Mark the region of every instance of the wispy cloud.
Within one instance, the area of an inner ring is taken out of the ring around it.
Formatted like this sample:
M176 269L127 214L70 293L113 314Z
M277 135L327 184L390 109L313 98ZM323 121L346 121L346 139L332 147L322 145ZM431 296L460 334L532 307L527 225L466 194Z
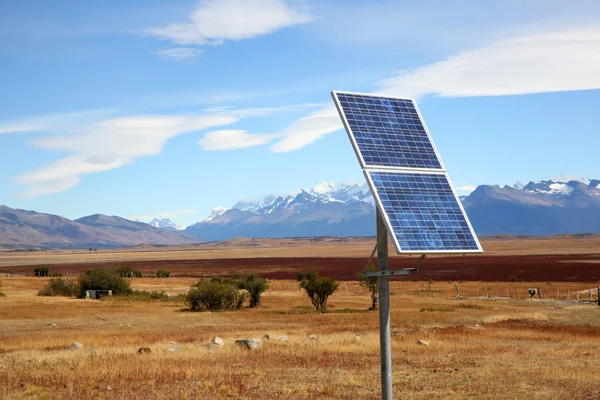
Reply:
M600 51L600 25L580 27L527 36L501 41L479 49L464 52L441 61L402 73L382 81L380 93L418 97L426 95L434 95L450 97L471 96L493 96L594 89L600 88Z
M202 50L194 48L188 47L178 47L176 48L170 48L157 51L156 53L159 59L168 60L177 60L175 61L189 60L193 59L199 56L202 52Z
M106 116L114 112L114 110L104 109L99 110L91 110L40 116L0 122L0 134L24 133L29 132L59 130L65 132L75 132L81 124L98 119L99 117Z
M313 19L306 9L295 7L283 0L205 0L190 14L188 22L171 24L167 26L149 28L145 30L146 34L178 44L191 45L218 45L227 40L241 40L271 33L283 28L308 22Z
M243 130L219 130L206 133L202 139L198 142L201 146L203 150L229 150L246 148L265 144L269 142L278 135L270 134L250 134Z
M31 118L23 121L15 121L5 124L0 123L0 132L60 132L61 134L34 138L30 142L35 148L67 152L69 155L39 168L22 174L14 178L16 184L27 187L16 195L25 198L65 191L79 184L83 175L102 172L132 164L138 158L157 155L161 153L166 143L177 136L232 124L246 118L304 109L315 106L313 103L264 108L233 109L229 107L213 108L196 114L174 115L145 115L125 116L91 122L87 119L81 120L81 113L63 114L62 118L54 117ZM214 150L240 148L268 143L275 135L250 134L239 130L222 130L210 132L199 142L204 149ZM70 127L68 131L56 130L66 126ZM74 118L69 121L69 114Z
M445 60L400 73L393 77L382 80L377 93L399 96L418 97L429 95L450 97L473 96L494 96L592 89L600 88L600 51L600 25L596 26L580 27L547 33L525 36L497 42L481 48L460 53ZM296 121L281 132L282 139L270 148L275 152L281 152L297 150L342 127L334 107L330 106L322 109Z

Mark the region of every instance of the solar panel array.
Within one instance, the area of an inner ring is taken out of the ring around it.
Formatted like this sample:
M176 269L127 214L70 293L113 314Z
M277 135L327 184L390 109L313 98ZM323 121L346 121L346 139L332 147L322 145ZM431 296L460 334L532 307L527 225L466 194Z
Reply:
M392 234L397 251L415 253L481 252L481 247L456 194L415 103L412 99L406 99L333 91L332 95L377 203Z

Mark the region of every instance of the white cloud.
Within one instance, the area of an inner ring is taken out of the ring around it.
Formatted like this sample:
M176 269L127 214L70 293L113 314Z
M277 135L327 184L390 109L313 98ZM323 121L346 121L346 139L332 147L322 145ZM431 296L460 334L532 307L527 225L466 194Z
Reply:
M151 115L123 117L102 121L81 127L82 133L37 138L32 141L34 147L69 152L71 155L16 177L15 183L29 187L17 194L21 197L29 197L60 192L71 188L79 183L81 175L106 171L133 163L137 158L159 154L168 140L181 134L233 123L239 121L237 117L222 115L194 115L172 116Z
M321 138L330 133L341 129L342 125L338 114L334 106L329 106L312 113L307 116L296 121L281 132L282 139L271 147L272 151L277 152L287 152L299 149Z
M0 134L33 132L38 131L45 131L58 130L72 132L76 131L81 124L105 115L112 113L114 111L106 109L107 110L92 110L33 117L19 120L5 121L0 123Z
M418 97L430 94L449 97L472 96L493 96L594 89L600 88L600 51L600 25L595 26L579 27L504 40L479 49L464 52L441 61L415 69L384 80L380 92L385 94Z
M268 134L249 134L243 130L219 130L206 133L202 139L198 142L201 146L203 150L230 150L251 147L265 144L271 141L276 135Z
M191 22L171 24L167 26L149 28L145 32L153 36L179 44L194 45L221 44L226 40L241 40L271 33L279 29L311 21L313 17L304 9L293 7L284 0L204 0L189 16Z
M27 187L16 195L20 197L32 197L64 191L76 186L81 180L82 175L106 171L132 164L138 158L160 154L166 143L171 139L179 135L232 124L246 118L315 107L314 103L264 108L234 109L229 107L213 108L199 114L177 115L149 115L127 116L93 122L83 122L79 113L50 117L36 117L4 124L0 123L0 132L57 132L64 127L70 127L59 135L37 137L30 141L31 145L38 148L66 152L70 155L31 171L22 174L14 178L15 183ZM228 149L248 147L267 143L278 135L249 134L244 131L212 131L199 142L206 150Z
M168 60L174 60L178 61L187 60L193 59L199 56L202 52L202 50L194 48L186 47L178 47L176 48L170 48L157 51L156 53L159 59Z
M451 97L470 96L493 96L593 89L600 88L600 42L600 25L570 29L520 37L502 41L475 50L467 51L441 61L415 69L381 81L377 93L398 96L417 97L432 95ZM283 138L270 148L275 152L281 152L297 150L343 127L335 109L332 105L296 121L281 132Z

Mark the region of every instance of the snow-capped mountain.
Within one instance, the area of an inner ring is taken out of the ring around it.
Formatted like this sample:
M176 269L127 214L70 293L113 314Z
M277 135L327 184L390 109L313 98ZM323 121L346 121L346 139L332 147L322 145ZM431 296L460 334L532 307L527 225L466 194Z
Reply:
M272 195L238 201L229 209L219 208L214 210L209 218L186 228L185 232L207 240L217 240L239 237L351 236L370 236L375 234L375 211L374 202L367 185L349 182L337 183L318 182L315 186L287 194ZM481 235L510 233L515 234L547 235L563 233L600 233L600 180L561 175L549 180L525 183L518 182L512 186L481 185L468 196L460 196L476 232Z
M367 184L360 185L354 182L331 183L325 182L318 182L315 186L305 189L287 194L272 194L257 198L240 200L231 207L232 210L248 211L257 214L269 214L279 209L286 208L292 208L299 209L305 207L309 204L341 203L364 202L374 205L374 201L371 195ZM219 206L220 215L224 213ZM214 219L212 213L208 220Z
M209 240L217 240L240 236L259 237L321 236L329 235L350 236L364 235L366 225L370 224L367 219L374 215L374 202L366 183L362 185L353 182L331 183L319 182L315 186L287 194L271 194L259 198L239 200L230 209L216 208L206 220L186 228L185 232Z
M183 230L186 228L173 223L170 219L166 218L155 218L150 221L146 223L157 228L168 229L166 230L177 231Z

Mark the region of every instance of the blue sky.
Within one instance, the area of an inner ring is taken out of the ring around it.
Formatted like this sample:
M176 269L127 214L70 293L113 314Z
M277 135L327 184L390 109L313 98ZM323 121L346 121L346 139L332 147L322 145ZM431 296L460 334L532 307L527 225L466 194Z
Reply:
M228 207L241 198L296 191L322 181L363 181L362 174L328 93L333 89L415 97L453 181L465 194L478 184L511 184L518 180L539 180L562 174L600 178L597 156L600 141L597 105L600 101L600 2L583 0L522 0L324 1L244 0L95 2L74 0L57 2L17 0L0 3L0 204L76 218L94 213L125 216L165 216L184 226L205 219L216 206Z

